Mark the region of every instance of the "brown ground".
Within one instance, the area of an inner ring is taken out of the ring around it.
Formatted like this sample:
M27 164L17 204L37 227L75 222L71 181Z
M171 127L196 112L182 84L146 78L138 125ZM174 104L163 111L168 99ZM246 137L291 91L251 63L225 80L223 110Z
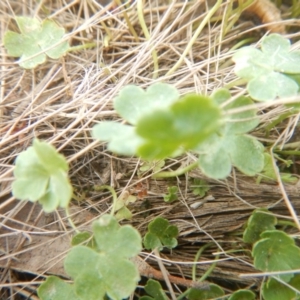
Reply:
M142 162L134 158L121 158L112 154L105 149L105 145L93 141L90 134L92 126L102 120L118 118L112 108L112 100L124 85L132 83L145 87L160 80L172 84L183 94L194 92L207 94L234 81L231 47L249 37L254 44L269 30L282 30L283 24L293 42L298 41L300 21L292 18L288 4L281 7L282 16L286 21L263 19L277 22L275 27L267 24L261 24L262 12L253 15L249 12L238 15L241 11L224 3L221 10L208 22L179 67L171 74L166 75L182 55L196 28L208 13L203 1L149 1L144 6L144 17L150 33L150 41L145 38L138 20L136 3L132 4L127 12L137 34L137 40L131 34L124 18L123 9L110 6L104 8L96 1L10 1L0 0L0 30L2 38L7 29L17 30L12 15L37 16L42 20L47 17L52 18L69 32L70 44L74 46L97 41L97 47L69 53L58 61L50 59L33 70L25 70L18 66L13 58L7 56L2 43L1 48L0 135L0 179L1 247L0 268L1 287L0 299L37 299L35 293L36 285L29 281L34 279L39 282L48 274L63 275L62 261L69 247L70 238L73 232L61 210L51 214L44 214L39 205L15 200L11 194L12 171L15 158L31 144L34 137L49 141L66 156L70 164L70 175L77 199L72 202L75 222L79 229L89 229L91 222L109 209L112 201L108 193L95 191L93 187L105 184L113 184L118 194L126 191L141 198L129 207L134 215L131 223L144 235L148 223L156 216L163 216L180 228L179 246L171 251L165 251L160 255L174 263L165 265L170 274L191 278L191 264L181 264L175 262L193 262L195 255L201 246L211 243L200 258L203 263L196 268L199 278L209 267L216 253L220 253L220 260L208 280L220 284L229 293L241 287L250 287L254 291L259 288L260 278L239 276L255 272L247 247L242 241L243 225L255 207L266 207L279 216L293 220L284 200L290 200L297 215L300 208L298 185L286 185L280 188L275 182L257 185L254 178L245 177L237 172L225 181L208 181L210 189L207 193L213 198L197 208L191 208L191 204L201 200L192 194L191 185L193 178L204 178L197 170L180 177L168 180L151 180L151 172L139 177L136 173ZM262 130L255 133L263 140L269 143L285 144L293 135L297 119L293 117L289 121L273 130L267 140ZM266 108L260 105L262 126L275 119L284 110L281 105ZM163 200L163 196L171 185L179 186L179 201L167 205ZM184 157L166 162L166 169L175 169L182 164L188 164L192 158ZM157 51L159 59L158 79L153 79L152 47ZM233 93L246 91L241 87L232 88ZM246 250L229 254L225 252L232 249ZM159 269L153 259L148 262ZM110 34L108 45L104 42ZM227 9L229 18L224 17ZM298 173L296 166L292 171Z

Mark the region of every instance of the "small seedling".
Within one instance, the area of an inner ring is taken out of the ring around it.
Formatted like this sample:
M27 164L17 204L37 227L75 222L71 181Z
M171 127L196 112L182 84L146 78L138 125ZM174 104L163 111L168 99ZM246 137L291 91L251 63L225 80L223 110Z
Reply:
M141 176L149 171L153 171L151 172L156 173L160 171L164 166L165 165L165 161L163 160L157 160L159 161L153 160L155 161L144 161L138 171L138 174L140 178Z
M147 160L157 160L179 155L185 151L195 147L203 141L220 127L221 110L207 97L198 95L186 95L180 99L176 89L169 85L162 83L156 83L151 86L145 91L135 86L127 86L122 89L118 97L114 99L114 106L116 110L124 120L132 125L127 125L110 121L103 122L93 127L93 136L97 139L108 142L108 149L113 152L124 155L135 155Z
M193 194L202 198L206 195L206 192L210 189L207 182L206 181L201 179L195 178L192 183L191 187L193 190Z
M126 207L131 203L132 203L136 202L137 198L137 197L134 196L129 194L127 191L124 191L119 197L115 205L116 216L115 214L115 216L117 220L128 219L126 220L131 220L132 216L132 214L130 210Z
M169 299L166 295L159 282L152 279L148 279L147 283L144 288L144 289L149 296L143 296L138 300L169 300Z
M258 176L256 182L257 183L259 184L262 181L272 181L276 180L277 182L277 178L272 161L272 158L270 154L268 153L264 153L264 167L263 169ZM280 172L280 177L283 182L294 183L298 181L298 178L289 173L286 173ZM276 168L278 169L277 165Z
M177 242L176 238L179 234L177 226L171 225L169 224L168 220L165 219L160 217L158 217L149 223L148 227L148 231L145 236L144 239L144 245L146 249L150 249L152 250L156 249L160 251L165 247L169 248L170 249L174 248L177 246Z
M30 69L34 68L38 65L44 63L46 60L46 56L49 56L50 58L57 59L64 55L69 49L69 43L62 41L65 31L64 29L60 27L52 20L45 20L42 22L35 18L23 17L16 17L15 19L21 33L17 33L12 31L7 31L4 36L4 45L8 52L8 55L15 57L20 57L18 62L20 66L26 69Z
M224 179L230 174L232 165L248 176L253 176L262 170L264 165L264 157L263 155L264 147L255 137L245 134L256 127L259 122L257 118L255 109L251 109L243 112L232 115L228 115L228 120L224 125L222 130L208 138L207 141L199 145L196 150L199 154L199 166L203 173L212 178L219 179ZM226 106L226 110L246 106L253 104L250 98L241 96ZM228 90L221 89L212 95L213 100L220 105L229 100L231 96Z
M72 196L72 187L68 178L68 164L65 158L57 152L53 146L45 142L35 139L32 146L17 156L14 172L15 180L12 185L12 192L15 197L22 200L28 200L34 202L38 201L42 205L45 212L52 212L59 206L65 208L67 208Z
M170 186L172 187L168 187L168 194L164 195L164 201L168 203L171 203L177 200L178 198L177 194L178 190L178 187L176 186Z
M232 60L236 63L235 70L236 75L247 80L248 81L247 90L252 98L259 101L271 101L278 97L282 98L295 96L298 92L299 88L298 84L291 75L300 73L300 51L291 51L290 46L290 41L277 34L272 34L262 39L261 50L259 50L251 46L242 48L235 53Z
M141 251L141 238L137 230L128 225L120 226L115 218L110 215L103 215L100 219L94 222L92 227L94 234L93 238L95 243L93 248L87 246L81 245L74 246L68 254L64 262L64 266L67 274L75 280L72 284L68 284L58 278L49 277L38 289L38 295L42 300L49 299L104 299L104 295L108 295L110 299L119 300L126 298L133 292L139 280L139 274L136 265L128 259L135 256ZM75 296L70 298L62 298L67 295Z

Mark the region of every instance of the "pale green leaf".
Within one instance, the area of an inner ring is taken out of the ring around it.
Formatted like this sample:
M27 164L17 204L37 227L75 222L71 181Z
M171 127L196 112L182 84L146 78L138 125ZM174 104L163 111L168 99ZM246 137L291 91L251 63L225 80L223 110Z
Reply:
M12 192L15 197L21 200L38 201L42 204L45 211L50 212L54 210L59 206L63 207L67 207L72 196L72 187L67 176L68 165L64 157L56 151L54 147L47 143L34 140L33 145L19 155L16 160L16 165L14 171L15 180L12 185Z
M61 42L64 34L64 29L60 27L51 20L46 20L41 23L36 18L22 17L16 17L16 21L19 27L21 33L16 33L9 31L7 31L4 37L4 45L9 55L20 58L18 62L22 68L29 69L33 68L46 61L46 53L49 57L57 59L62 56L69 48L68 42ZM51 49L47 48L51 47Z
M220 127L220 121L221 113L218 107L207 97L196 95L187 95L176 102L167 110L157 110L146 116L138 122L136 132L146 141L138 150L138 154L145 159L160 159L165 157L179 155L178 151L190 150L203 141Z
M169 107L173 103L179 98L179 94L176 88L171 85L164 83L156 83L148 87L146 91L139 87L133 85L129 85L122 88L118 96L114 100L114 106L116 110L123 119L134 125L136 124L139 119L143 118L144 115L155 110Z
M247 222L247 226L243 234L243 240L245 243L249 243L253 244L254 243L260 239L260 234L267 230L275 230L275 226L277 222L277 220L275 216L271 215L269 211L266 209L261 209L263 208L254 210Z
M300 248L295 245L295 241L284 232L276 230L270 231L264 231L261 235L261 239L255 243L253 248L252 255L254 258L254 266L259 270L268 272L269 271L285 271L292 270L300 268ZM293 277L293 274L286 274L282 275L278 275L281 279L287 282Z
M42 50L44 50L47 55L51 58L53 59L57 59L64 55L67 51L69 49L69 45L68 42L62 42L57 45L58 46L53 47L53 45L57 44L63 37L65 33L65 32L64 28L59 27L56 23L50 20L44 20L42 23L42 29L39 36L40 38L39 43L38 43ZM51 49L47 48L51 47Z
M270 73L255 77L255 78L249 81L247 88L252 98L259 101L273 101L277 97L282 98L295 96L297 93L299 88L296 82L283 74L274 72L270 72Z
M138 300L169 300L159 282L152 279L148 279L147 283L144 288L148 295L152 296L151 297L145 296L142 297Z
M129 258L137 255L141 250L141 239L137 230L130 226L126 225L121 227L118 223L115 218L109 215L105 215L93 223L94 239L97 245L94 249L84 246L74 246L65 259L65 269L68 274L75 279L74 285L77 293L86 299L97 299L97 293L101 300L106 293L111 299L120 300L128 297L134 290L139 279L139 274L136 266Z
M256 299L255 295L252 291L248 290L238 290L232 294L228 300L254 300Z
M265 300L298 300L300 299L300 275L296 274L289 282L288 284L298 290L299 292L297 293L286 285L283 284L279 282L275 279L271 277L268 281L263 283L262 290L262 294Z
M253 176L258 173L263 169L264 165L264 157L263 153L264 149L263 145L255 138L251 136L241 135L231 136L229 141L228 146L230 150L230 155L233 165L237 168L243 173L249 176Z
M92 136L100 141L104 141L108 142L108 149L113 152L123 155L131 156L136 154L138 147L142 144L143 140L135 133L135 128L131 126L111 121L104 121L94 126L92 132Z
M40 141L36 138L33 142L33 147L36 153L41 164L44 165L48 172L55 172L59 169L63 170L64 171L68 171L68 164L64 156L58 153L54 146L51 145L45 142Z
M46 281L41 284L37 291L40 300L64 300L68 299L77 300L82 300L81 298L76 295L73 285L65 282L59 278L55 276L49 276L46 280Z
M187 299L190 300L199 300L214 299L218 299L218 297L222 297L225 294L223 289L219 286L215 284L209 284L209 288L206 290L201 290L194 288L191 289L187 296Z

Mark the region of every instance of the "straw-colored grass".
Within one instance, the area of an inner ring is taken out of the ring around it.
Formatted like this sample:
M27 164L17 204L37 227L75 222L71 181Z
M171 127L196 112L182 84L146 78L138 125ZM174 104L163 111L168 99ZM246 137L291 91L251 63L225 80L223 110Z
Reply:
M238 287L250 287L254 290L259 287L260 278L252 277L240 278L240 273L255 273L248 252L225 253L241 244L241 228L255 207L268 207L279 216L293 220L300 207L298 199L299 188L293 185L255 184L255 180L235 172L225 181L209 181L212 199L194 210L190 205L200 200L192 194L191 178L204 178L199 172L195 171L173 180L151 180L151 172L140 178L136 175L141 162L136 158L118 157L107 151L105 145L94 141L90 133L92 126L103 120L119 119L112 107L112 100L124 85L136 84L144 88L155 82L162 81L172 84L183 94L193 92L207 94L236 80L231 59L233 53L230 49L248 37L256 44L269 27L264 24L258 24L232 8L229 1L223 3L214 16L207 22L189 50L183 55L197 28L206 17L210 8L204 1L144 1L143 16L150 37L144 35L137 12L137 3L119 7L112 5L104 7L97 0L71 1L66 0L24 1L0 0L0 37L8 30L17 30L13 18L18 15L52 19L65 28L72 46L96 42L96 47L69 53L58 61L50 59L33 70L25 70L19 67L15 59L8 57L1 43L0 138L0 205L1 218L0 299L36 299L35 289L47 274L52 273L63 276L62 261L68 249L72 230L61 211L46 215L37 204L20 202L12 197L11 188L13 165L18 154L30 146L34 137L51 142L70 162L70 177L75 190L76 199L71 204L78 229L88 229L92 221L110 209L111 199L108 193L94 191L94 186L111 184L119 194L126 191L136 196L143 188L149 194L130 207L134 214L132 224L144 235L148 223L156 216L161 215L180 228L179 246L171 251L164 251L160 257L167 259L165 266L169 272L178 276L190 278L192 262L198 249L207 243L212 243L204 252L197 270L199 278L215 258L215 253L220 253L219 262L208 280L222 285L228 293ZM295 116L271 132L267 139L259 130L255 134L267 143L281 146L294 137L299 116ZM274 105L259 105L262 126L276 119L284 110L284 99ZM179 201L169 204L164 203L163 196L170 185L177 185L180 189ZM165 169L173 169L193 161L192 154L176 159L168 160ZM300 25L299 20L285 20L281 24L293 26L288 37L296 41L300 37L296 29ZM233 94L246 94L244 87L234 87ZM137 37L129 29L124 13L125 11ZM171 70L179 60L183 60L176 70ZM153 54L157 55L157 71ZM237 21L229 28L231 20ZM287 203L291 203L292 208L287 209ZM150 259L149 263L156 265L154 260ZM294 48L300 48L297 42Z

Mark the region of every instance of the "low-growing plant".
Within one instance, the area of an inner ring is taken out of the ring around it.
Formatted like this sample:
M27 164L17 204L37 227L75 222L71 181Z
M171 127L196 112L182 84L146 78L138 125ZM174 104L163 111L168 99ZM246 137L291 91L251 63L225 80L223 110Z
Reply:
M98 140L108 142L108 150L121 155L136 156L147 161L139 175L152 169L158 172L164 165L164 160L190 152L196 158L194 163L175 171L159 172L154 177L165 177L183 174L196 167L209 178L224 179L231 174L233 166L247 176L265 176L273 179L277 177L272 172L268 150L257 137L250 133L260 124L254 101L272 101L277 97L290 97L298 94L299 86L297 79L300 74L300 51L290 51L290 42L279 35L269 35L262 40L262 51L249 47L237 51L233 58L236 63L236 74L246 80L249 96L233 97L228 89L219 89L209 96L193 94L182 95L171 85L164 83L155 83L145 90L134 85L124 86L114 100L114 108L125 122L103 121L93 127L92 136ZM123 194L118 198L112 187L100 187L109 189L113 196L113 203L110 215L104 215L92 224L92 233L78 231L69 217L70 222L77 234L72 241L73 246L67 255L64 264L66 272L72 279L72 283L68 283L57 277L51 276L39 287L38 294L41 299L102 299L107 296L117 300L128 297L135 290L139 277L137 267L131 259L140 253L142 247L140 233L130 225L120 226L118 219L130 219L132 215L128 206L137 199L129 194ZM295 269L300 267L300 251L293 238L283 231L275 229L279 221L266 210L255 210L249 220L243 236L244 242L252 244L253 264L257 270L271 273L262 285L261 294L266 300L299 298L300 276L295 275ZM52 212L59 206L65 209L68 216L68 207L72 197L72 188L68 175L68 165L64 157L56 152L55 147L35 139L32 146L18 156L14 172L15 180L12 186L12 192L16 198L41 203L45 212ZM41 23L36 20L30 25L28 19L20 18L16 20L22 34L7 32L5 39L5 45L11 55L21 57L20 66L28 68L45 61L45 53L50 57L56 58L63 54L69 47L65 42L48 52L49 45L46 41L40 46L39 41L41 33L53 32L51 44L60 42L64 33L52 20ZM144 241L145 249L161 250L165 247L172 249L177 246L178 228L164 219L159 217L150 222ZM202 290L190 288L177 299L206 299L224 297L225 291L216 284L209 284L210 290ZM158 282L149 281L145 288L149 296L145 296L140 299L168 299ZM253 291L239 290L231 295L229 299L255 299ZM176 197L177 187L171 187L164 200L171 203ZM18 40L27 44L33 44L25 52L14 49ZM197 186L193 193L203 196L207 190L203 190ZM298 103L290 108L292 114L300 108ZM30 57L36 55L37 61Z

